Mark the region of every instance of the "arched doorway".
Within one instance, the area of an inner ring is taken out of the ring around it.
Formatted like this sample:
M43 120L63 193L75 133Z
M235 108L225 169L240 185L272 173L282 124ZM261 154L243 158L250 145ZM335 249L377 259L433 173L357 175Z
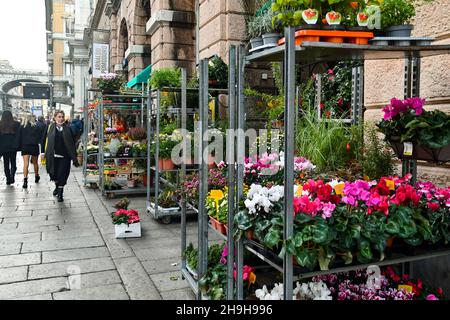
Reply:
M123 70L123 74L125 78L128 82L128 63L125 58L125 53L128 49L129 45L129 41L128 28L127 23L125 19L122 19L119 31L119 57L122 64Z

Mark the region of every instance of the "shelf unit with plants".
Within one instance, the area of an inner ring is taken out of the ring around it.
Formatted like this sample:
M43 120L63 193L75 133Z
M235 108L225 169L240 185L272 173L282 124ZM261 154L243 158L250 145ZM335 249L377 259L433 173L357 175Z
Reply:
M293 280L344 271L357 270L373 265L405 264L414 261L429 259L450 254L450 249L439 230L430 229L425 218L418 216L418 211L400 202L389 208L391 221L396 221L395 225L381 226L372 225L384 220L383 208L377 207L370 209L379 218L364 218L365 214L361 216L361 229L356 233L344 236L346 229L339 225L339 219L346 219L346 206L331 205L337 216L330 219L324 205L315 215L307 214L305 210L314 210L312 201L306 208L302 201L310 201L309 197L316 194L312 186L316 182L312 180L300 185L294 181L295 165L295 148L296 116L299 111L295 101L296 85L296 66L314 62L353 60L405 59L405 99L420 96L420 58L450 53L450 45L409 46L371 45L306 41L296 46L295 27L286 27L284 45L247 55L242 47L238 51L238 60L243 60L247 63L258 62L284 62L284 91L285 97L284 128L284 169L281 185L283 189L279 209L267 218L253 221L248 220L249 212L242 214L241 211L251 210L252 206L250 197L246 209L239 206L244 197L242 188L244 181L244 168L238 164L243 162L242 155L237 154L235 176L229 178L230 190L236 190L236 197L232 196L229 202L230 210L236 210L235 228L239 230L239 236L235 239L237 275L236 296L228 294L228 298L244 299L243 279L243 254L246 249L283 274L283 291L285 299L292 299ZM384 193L402 192L402 188L410 190L415 195L411 185L416 182L416 160L403 160L403 176L411 173L412 179L402 178L380 180L378 186L386 184ZM238 82L236 95L230 92L230 101L237 100L235 112L237 118L235 124L238 129L244 129L245 121L245 106L243 96L244 89L243 82ZM369 232L370 227L387 228L389 234L394 234L402 245L392 247L392 251L386 250L387 242L384 238L386 233ZM345 252L340 264L331 264L336 255L327 250L335 246L356 251L347 258ZM343 195L356 184L338 182L329 190L331 195ZM352 93L355 104L362 104L363 92L354 89ZM436 203L431 206L428 218L433 219L431 209L441 213L447 209L439 209L442 204ZM256 240L245 231L254 230L266 237ZM245 74L245 62L236 69L239 78ZM354 119L363 122L362 105ZM371 250L378 250L382 257L377 260ZM237 150L244 149L243 141L237 141ZM342 243L343 239L349 240L349 247ZM353 207L347 198L347 208ZM258 192L256 185L251 192ZM354 239L359 239L353 248ZM362 71L358 79L362 82ZM303 190L309 190L305 197ZM413 203L420 202L416 197ZM228 290L233 289L230 282ZM442 228L449 228L447 224ZM358 261L354 261L355 254ZM423 243L422 247L417 245Z
M101 92L98 96L99 121L101 125L98 130L99 150L99 187L104 196L113 197L125 195L135 195L146 194L147 189L143 184L145 183L144 178L148 160L147 153L147 137L146 130L143 124L145 117L147 94L113 94Z

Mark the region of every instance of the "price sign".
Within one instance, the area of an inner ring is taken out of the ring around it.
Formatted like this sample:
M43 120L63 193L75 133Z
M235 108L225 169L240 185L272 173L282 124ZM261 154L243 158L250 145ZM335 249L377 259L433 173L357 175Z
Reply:
M413 154L413 144L410 142L405 142L404 145L404 150L403 155L406 156L412 156Z

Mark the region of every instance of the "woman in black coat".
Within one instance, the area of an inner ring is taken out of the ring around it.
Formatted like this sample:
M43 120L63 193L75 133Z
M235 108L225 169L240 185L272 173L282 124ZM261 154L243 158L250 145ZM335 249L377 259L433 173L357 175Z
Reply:
M0 156L3 157L4 163L4 170L6 178L7 185L15 184L15 173L17 169L16 164L16 155L20 145L20 124L21 123L14 121L11 111L4 111L0 123Z
M65 115L63 111L56 111L54 117L54 123L50 124L44 136L43 144L45 147L45 153L44 157L46 161L46 168L51 180L55 182L55 188L53 195L58 197L58 202L63 202L63 191L64 187L67 183L68 178L70 174L71 162L73 161L74 166L78 167L77 157L75 145L75 138L73 133L69 126L65 122Z
M24 115L23 122L21 128L21 148L24 165L24 177L23 188L28 188L28 178L30 158L31 156L31 162L33 163L35 176L35 183L40 182L38 159L40 151L39 150L39 144L42 140L42 134L41 129L37 125L34 116L30 114Z

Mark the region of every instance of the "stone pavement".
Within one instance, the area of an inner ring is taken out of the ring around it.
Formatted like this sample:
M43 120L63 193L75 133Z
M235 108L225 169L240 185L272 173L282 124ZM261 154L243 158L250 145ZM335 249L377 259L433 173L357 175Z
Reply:
M23 179L20 168L16 176L15 186L7 186L3 172L3 162L0 162L0 299L25 299L66 300L70 299L131 300L143 299L147 300L162 299L178 300L195 298L187 282L181 279L180 264L180 224L176 221L169 225L164 225L153 219L145 210L145 197L131 198L130 208L139 210L141 218L142 237L138 239L115 239L114 229L110 215L117 199L104 199L99 191L90 190L82 185L82 176L80 170L74 169L65 190L64 203L58 203L52 193L54 187L44 169L41 168L41 183L34 184L34 173L30 174L29 188L25 191L21 188ZM197 243L196 221L190 221L188 225L188 242ZM215 242L220 239L212 233L209 238Z

